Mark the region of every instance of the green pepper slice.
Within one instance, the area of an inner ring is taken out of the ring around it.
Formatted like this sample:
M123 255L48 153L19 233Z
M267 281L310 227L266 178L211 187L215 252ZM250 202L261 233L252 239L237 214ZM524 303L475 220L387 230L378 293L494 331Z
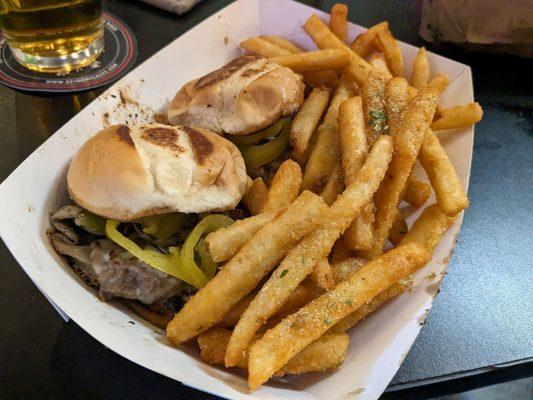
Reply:
M234 222L232 219L224 215L214 214L215 215L210 215L202 219L189 234L182 247L180 257L180 266L184 271L195 270L201 271L204 279L198 279L193 286L202 287L208 282L209 277L213 277L216 270L216 263L215 265L207 263L202 265L205 269L201 270L196 263L195 258L195 250L202 236L203 235L214 231L222 227L226 227ZM202 258L202 251L199 252L200 258ZM208 255L206 250L205 255Z
M209 280L213 278L216 272L218 264L213 261L207 249L205 239L201 238L195 248L195 250L198 255L200 259L201 268L204 273Z
M185 270L180 264L180 253L179 248L175 247L169 248L170 254L164 254L153 250L143 249L133 241L123 235L118 231L119 221L113 220L107 220L105 227L105 232L108 238L126 250L139 259L152 267L190 284L199 289L204 283L200 286L197 286L198 282L207 282L207 279L201 270L197 267L196 268L190 267Z
M261 140L271 137L276 137L281 131L283 127L283 119L270 126L270 127L256 133L250 135L240 136L232 136L228 138L235 144L239 146L244 145L250 145L258 142Z
M242 155L246 165L247 169L255 169L274 160L284 152L288 145L290 129L290 118L285 118L283 121L283 129L277 138L267 143L260 145L247 145L239 146Z
M104 235L105 233L106 219L90 212L86 210L82 210L74 219L74 223L81 228L90 233L98 235Z
M153 237L158 240L163 240L175 235L178 231L192 222L192 216L181 213L171 213L167 214L158 215L140 218L136 222L140 223L143 227L143 232Z

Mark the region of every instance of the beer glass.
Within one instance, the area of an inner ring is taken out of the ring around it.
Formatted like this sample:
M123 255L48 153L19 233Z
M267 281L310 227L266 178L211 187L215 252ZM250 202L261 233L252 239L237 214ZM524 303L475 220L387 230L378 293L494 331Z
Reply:
M90 64L102 53L104 46L102 11L101 0L0 0L0 28L16 60L21 64L29 69L43 72L54 72L65 73Z

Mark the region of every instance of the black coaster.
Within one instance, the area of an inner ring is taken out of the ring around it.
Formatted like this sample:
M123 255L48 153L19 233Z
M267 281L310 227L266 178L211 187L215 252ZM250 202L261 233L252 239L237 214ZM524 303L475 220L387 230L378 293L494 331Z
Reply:
M69 92L82 91L109 84L124 75L135 62L137 55L137 42L132 30L122 21L109 13L103 12L105 49L101 56L92 64L77 71L73 71L66 75L47 73L41 73L29 70L20 65L14 58L3 36L0 33L0 83L4 84L13 88L29 91L54 92Z

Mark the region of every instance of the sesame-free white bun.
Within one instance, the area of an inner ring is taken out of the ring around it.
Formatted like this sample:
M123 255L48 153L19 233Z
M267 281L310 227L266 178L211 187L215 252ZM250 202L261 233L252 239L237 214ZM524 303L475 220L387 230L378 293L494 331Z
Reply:
M235 145L215 133L202 129L183 126L170 126L159 124L150 124L142 126L117 125L106 128L87 141L80 149L70 164L67 176L68 191L73 200L82 207L101 216L122 221L130 221L140 217L170 212L195 213L233 209L241 199L247 187L247 178L244 160Z
M243 135L255 132L271 125L283 117L291 115L297 111L303 102L304 86L301 76L287 68L271 62L262 57L249 55L239 58L201 78L185 84L177 93L169 106L167 118L170 124L183 124L207 129L220 134Z

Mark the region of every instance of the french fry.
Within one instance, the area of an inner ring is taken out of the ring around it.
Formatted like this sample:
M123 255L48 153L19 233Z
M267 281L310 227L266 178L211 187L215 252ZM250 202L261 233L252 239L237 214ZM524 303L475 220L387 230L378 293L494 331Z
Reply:
M289 68L298 73L319 72L319 71L334 70L340 69L346 66L350 61L349 52L344 50L336 49L325 49L316 51L304 52L293 54L269 57L269 61Z
M243 197L243 202L248 209L252 215L258 215L261 211L268 192L268 189L261 177L255 179Z
M291 157L303 166L306 162L310 152L313 136L317 126L328 105L330 94L330 89L323 87L319 87L313 89L294 118L292 122L290 134L290 143L293 149Z
M377 46L383 54L385 58L387 65L393 76L402 76L404 71L403 57L400 49L397 42L394 38L389 30L379 30L376 35Z
M392 78L393 77L388 68L384 57L382 53L372 53L368 59L369 64L373 66L375 69L383 74L387 80Z
M440 112L441 116L431 124L431 130L439 130L461 128L468 127L480 121L483 115L483 111L479 103L476 102L470 103L464 106L459 106L446 109L441 109Z
M250 52L255 53L264 57L270 57L282 55L288 55L293 53L269 41L263 39L259 37L254 37L244 41L240 43L240 47Z
M339 194L341 194L345 187L343 180L342 167L339 161L334 167L332 173L320 194L325 203L329 205L333 204Z
M302 51L290 42L280 37L274 36L262 36L260 37L252 38L242 43L241 46L245 49L265 57L271 57L282 56L299 53ZM304 81L309 85L313 87L322 86L336 87L338 83L336 71L321 71L303 74Z
M350 257L338 262L334 262L331 266L333 276L335 284L337 284L345 280L355 271L360 268L368 262L366 259L358 257Z
M403 200L405 201L414 207L418 208L425 204L429 198L431 190L430 185L426 182L416 177L411 174L408 180L406 188L403 195Z
M325 291L331 290L335 285L335 280L333 274L332 267L329 262L327 258L323 258L323 259L317 262L310 274L311 279L317 286Z
M279 36L269 36L263 35L265 36L260 36L260 39L262 39L272 43L283 49L288 51L293 54L302 52L303 50L299 47L290 41Z
M329 330L330 333L345 333L351 328L371 313L393 298L401 294L405 291L405 286L399 282L394 284L373 298L367 303L362 306L342 319Z
M242 351L248 347L253 336L269 317L275 313L279 307L296 287L310 274L317 262L328 256L335 242L349 225L364 204L366 204L377 189L384 175L392 153L392 141L390 137L384 135L376 143L363 166L359 171L354 181L337 199L330 208L328 218L324 219L319 227L300 241L287 255L265 284L244 314L235 328L226 353L226 366L236 365L242 355Z
M375 69L370 65L364 59L351 50L348 46L336 37L326 25L322 22L318 16L313 15L305 22L304 29L316 44L319 49L327 49L329 48L345 50L349 51L350 59L350 64L343 71L353 77L360 85L366 80L368 73Z
M162 329L165 329L167 325L172 318L173 317L173 313L160 314L153 311L148 308L147 307L132 300L126 299L120 299L121 303L137 315L139 316L153 325Z
M375 45L376 36L379 31L389 31L388 22L384 21L373 26L358 36L357 37L350 46L352 50L362 58L366 58L367 57L376 50Z
M332 6L330 16L329 27L333 34L339 38L343 42L345 41L347 32L347 20L348 8L345 4L337 3Z
M341 158L345 184L348 185L354 180L357 173L363 164L368 153L368 145L365 130L365 121L362 100L360 96L355 96L346 100L340 105L338 122L341 148Z
M387 125L386 102L386 84L387 82L384 76L378 72L371 71L362 87L361 94L365 116L367 142L370 147L373 144L379 135L383 134L387 130L388 124Z
M309 288L305 285L301 284L292 292L285 303L280 308L277 313L273 315L271 319L280 318L284 317L292 313L306 304L314 298ZM228 312L217 326L227 328L233 328L238 322L245 310L246 310L253 299L258 293L254 291L240 301Z
M361 97L355 96L342 103L339 109L339 131L341 142L341 156L344 174L345 185L349 185L353 180L357 172L363 163L368 152L368 147L363 106ZM373 205L370 203L363 207L360 214L356 218L344 234L344 238L345 242L349 248L354 250L370 248L372 243Z
M456 215L464 209L468 207L469 202L461 182L453 165L441 145L439 140L431 129L427 129L419 155L419 159L422 166L426 172L436 195L437 203L443 212L451 216Z
M414 87L410 86L407 89L407 98L408 102L415 98L418 92Z
M330 335L325 335L304 349L294 357L279 371L275 373L275 376L282 376L286 374L301 374L311 372L321 372L338 368L342 363L349 344L349 337L345 334L332 334ZM230 330L219 328L214 328L201 335L197 339L200 349L200 356L202 360L210 364L217 365L224 365L224 356L231 334ZM246 369L248 362L248 356L246 351L244 356L236 367ZM254 342L259 338L255 337Z
M251 217L236 221L235 223L225 228L221 228L209 234L205 238L207 249L213 261L218 262L223 262L232 258L240 249L247 242L251 239L253 235L269 222L274 219L280 210L272 210L272 211L261 213Z
M441 240L444 234L456 220L456 216L452 217L443 213L437 204L434 204L427 207L417 219L407 234L403 238L400 245L411 243L416 243L424 247L428 252L432 252Z
M407 244L391 250L380 257L370 262L352 274L347 280L336 285L335 288L325 293L295 313L285 318L283 322L266 332L264 336L251 346L248 366L249 370L248 384L252 390L268 380L274 373L282 368L292 357L321 336L332 326L342 319L403 278L411 274L430 260L431 256L427 251L417 244Z
M353 90L347 84L341 84L335 92L322 123L317 129L317 136L316 141L311 151L304 171L302 185L302 190L316 190L325 184L328 178L331 174L339 157L340 147L338 129L338 119L339 107L342 102L353 95Z
M398 245L402 239L408 232L408 227L406 222L405 217L401 210L398 209L393 221L389 234L388 238L390 242L394 245Z
M318 196L308 192L303 192L283 213L260 229L219 272L184 305L167 327L167 338L171 344L177 345L194 337L215 325L243 298L282 260L286 253L296 245L300 239L314 229L317 225L327 214L328 208Z
M425 48L421 47L417 53L413 62L413 70L411 78L411 84L416 90L420 89L428 83L430 75L430 69Z
M287 207L298 195L302 180L302 175L301 170L298 164L291 160L286 160L281 164L273 178L261 211L263 212L275 211Z
M372 248L373 232L373 228L375 217L375 210L374 203L372 200L365 204L360 213L345 232L343 238L344 241L349 249L357 251L368 251Z
M389 134L394 136L401 127L400 117L401 113L405 108L408 103L408 85L406 79L399 77L394 77L387 82L385 92L386 90L386 111Z
M372 258L382 253L383 246L387 238L402 194L423 141L424 136L433 117L440 93L441 81L434 86L428 85L423 88L401 114L400 126L393 131L395 151L382 186L376 196L376 214L374 228L374 237L372 249L368 256Z
M445 91L449 84L449 78L444 74L438 74L426 85L433 89L437 90L438 93L441 94Z

